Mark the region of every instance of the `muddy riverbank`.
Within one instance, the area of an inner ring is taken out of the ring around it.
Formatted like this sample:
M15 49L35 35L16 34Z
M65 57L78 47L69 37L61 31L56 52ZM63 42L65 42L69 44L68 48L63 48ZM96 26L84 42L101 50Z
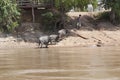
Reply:
M119 30L115 31L88 31L74 30L76 31L72 30L71 31L72 33L67 37L63 39L63 40L59 42L55 45L49 45L49 47L72 47L76 46L83 47L96 47L100 40L101 44L101 46L120 46L120 32ZM0 37L0 48L36 48L38 47L38 43L36 42L26 42L20 38L18 38L11 36L7 36L9 37Z
M108 21L102 20L96 20L96 19L93 15L97 13L80 12L69 12L71 13L67 13L67 15L74 21L71 21L69 25L69 22L68 24L65 28L69 30L70 33L69 33L68 37L65 38L59 42L55 45L49 45L49 47L72 47L76 46L83 47L96 47L100 45L101 46L120 46L120 25L114 25ZM14 34L6 34L0 33L0 48L37 48L38 46L38 39L40 35L44 35L45 34L49 35L54 33L47 33L43 31L39 30L40 28L41 30L40 24L27 23L23 23L18 29L18 33ZM81 20L82 26L79 30L74 26L75 22L75 20L78 16L80 14L82 15Z

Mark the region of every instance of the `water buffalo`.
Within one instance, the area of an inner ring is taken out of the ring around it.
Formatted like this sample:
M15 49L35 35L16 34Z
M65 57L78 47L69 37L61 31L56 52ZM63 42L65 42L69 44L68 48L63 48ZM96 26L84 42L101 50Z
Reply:
M67 36L68 30L64 29L62 29L58 31L59 37L61 39Z
M45 48L49 48L48 47L49 42L51 42L51 40L49 36L41 36L39 39L39 44L40 48L44 48L43 47L44 44Z
M50 34L51 44L58 42L59 38L59 35L53 34L51 36Z

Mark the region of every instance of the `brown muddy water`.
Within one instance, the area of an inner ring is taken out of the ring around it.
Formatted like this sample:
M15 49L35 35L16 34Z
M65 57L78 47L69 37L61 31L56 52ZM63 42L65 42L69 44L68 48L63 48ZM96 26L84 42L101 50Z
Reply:
M70 48L57 48L39 49L0 49L0 80L120 80L120 47L99 47L101 48L93 47L83 47L81 48L74 47Z

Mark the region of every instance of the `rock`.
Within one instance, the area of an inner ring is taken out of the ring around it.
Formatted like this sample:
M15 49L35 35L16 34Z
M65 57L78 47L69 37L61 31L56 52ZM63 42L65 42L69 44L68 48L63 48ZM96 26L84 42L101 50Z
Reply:
M103 44L100 39L96 45L97 47L101 47Z

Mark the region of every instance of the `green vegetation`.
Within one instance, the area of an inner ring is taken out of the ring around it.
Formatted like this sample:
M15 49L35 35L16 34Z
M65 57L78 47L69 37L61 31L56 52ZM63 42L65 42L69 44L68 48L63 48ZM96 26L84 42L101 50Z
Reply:
M73 8L77 11L79 10L80 11L85 11L87 9L87 5L91 3L92 4L93 4L94 9L97 5L97 0L55 0L55 6L58 10L62 10L61 9L65 11L68 11Z
M101 20L105 20L109 21L109 11L105 12L101 12L96 15L95 14L96 19Z
M47 12L48 11L46 11L45 13L42 14L42 25L44 26L44 30L51 30L51 31L55 29L55 24L58 19L60 19L60 15L61 14L50 11Z
M54 29L57 21L63 18L64 18L63 20L60 20L64 23L65 17L67 18L64 13L68 12L69 11L74 8L75 11L85 11L87 10L87 6L88 4L92 4L95 9L97 6L97 0L36 0L40 3L49 4L53 6L49 8L51 9L46 10L46 12L41 15L42 17L42 25L45 26L45 29L52 30ZM20 13L16 3L16 0L0 0L0 30L3 32L10 32L14 30L18 25L18 21L20 17ZM110 12L100 13L98 17L98 18L107 19L109 18L113 23L118 21L119 23L120 19L120 0L102 0L105 5L105 6L107 9L111 9L110 16L109 13ZM30 0L33 1L35 0Z
M104 2L106 5L106 6L108 9L111 8L111 13L110 18L112 22L113 22L120 21L120 0L104 0ZM117 21L115 21L115 20L116 20Z
M3 32L12 32L10 31L14 30L14 28L18 26L18 21L17 21L19 18L20 13L19 12L17 7L17 3L16 5L15 1L7 0L0 0L0 30Z
M43 14L42 13L43 20L42 21L44 28L44 30L48 30L46 29L51 30L54 28L51 26L54 26L54 21L53 23L54 19L53 21L54 17L54 16L52 12L47 12Z
M60 21L58 20L63 21L61 23L63 24L63 28L64 27L67 16L64 14L74 8L76 12L77 11L86 11L87 9L87 5L91 3L91 5L92 3L94 8L97 7L97 0L52 0L50 1L52 2L49 2L50 0L44 0L43 1L41 0L41 2L45 1L43 2L47 3L45 2L49 3L51 3L53 9L56 11L49 11L48 9L48 12L46 11L47 12L42 14L43 20L42 18L42 23L46 31L47 30L54 30L56 25L57 21Z

